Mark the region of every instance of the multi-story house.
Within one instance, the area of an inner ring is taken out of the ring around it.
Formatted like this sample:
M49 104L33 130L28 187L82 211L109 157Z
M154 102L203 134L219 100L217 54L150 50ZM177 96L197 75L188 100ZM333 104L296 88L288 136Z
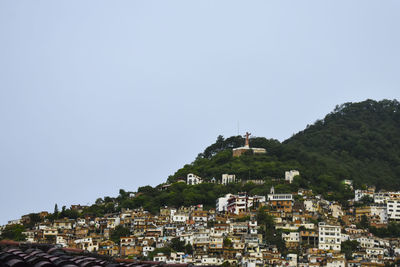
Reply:
M370 220L372 225L372 223L377 224L386 224L388 220L387 206L385 205L371 205L370 208Z
M222 234L216 233L211 233L210 235L210 239L209 248L214 251L222 250L223 248L223 240L224 238Z
M319 202L315 199L307 199L309 200L304 200L304 206L306 211L311 212L317 212L319 208Z
M75 220L65 218L65 219L54 220L53 227L59 229L73 229L75 226Z
M248 233L251 234L257 234L258 232L257 227L258 229L257 222L256 220L249 220L248 223Z
M77 245L77 248L87 251L91 252L98 251L99 249L99 245L97 241L92 239L93 238L88 237L86 238L84 238L75 240L75 244Z
M120 240L120 246L134 246L136 243L136 237L134 236L129 236L125 237L121 237Z
M290 182L288 183L292 183L295 176L296 176L300 175L299 171L295 170L289 170L291 171L286 171L285 174L285 181Z
M300 233L298 232L290 232L288 233L282 233L282 239L285 241L286 247L291 248L297 248L299 244L300 240Z
M248 196L247 193L239 193L238 195L234 195L232 196L228 199L227 210L228 212L236 214L239 214L250 211L253 207L256 207L264 203L265 203L265 197L263 196Z
M207 225L208 217L208 213L207 211L199 210L195 210L191 213L191 217L195 224L195 225L199 226L200 225L206 226Z
M46 228L44 229L43 230L43 238L46 240L56 240L56 237L58 233L58 230L55 228Z
M193 233L193 247L198 250L202 250L202 251L206 252L210 242L210 230L208 229L199 229L199 230Z
M246 222L235 222L230 224L230 233L234 234L235 235L240 235L247 234L248 232L248 223Z
M387 212L388 220L391 221L400 221L400 199L394 198L390 198L387 202Z
M233 173L232 175L228 174L222 174L222 178L221 182L223 185L227 185L227 184L236 182L236 177Z
M319 243L318 248L322 250L327 250L340 251L341 249L341 227L339 226L333 225L329 225L324 222L320 222L318 225L319 235Z
M268 194L268 204L274 212L275 211L287 213L291 213L292 212L293 202L293 195L291 194Z
M366 190L356 189L355 192L355 201L360 201L364 196L368 196L372 199L373 199L375 191L375 189L376 188L372 187Z
M317 247L318 241L318 234L316 231L312 230L303 230L305 231L300 231L300 236L299 234L301 244L304 246L311 247Z
M216 211L219 212L223 212L227 211L228 201L233 195L234 194L227 194L223 197L217 198L216 203Z
M194 185L201 184L203 181L204 180L200 177L192 173L189 173L187 176L187 184L190 185Z

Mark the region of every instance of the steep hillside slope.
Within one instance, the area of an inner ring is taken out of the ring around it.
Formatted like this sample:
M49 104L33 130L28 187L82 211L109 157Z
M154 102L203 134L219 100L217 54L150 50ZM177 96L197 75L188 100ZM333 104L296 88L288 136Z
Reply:
M339 106L322 120L319 121L282 143L301 164L307 177L314 178L323 174L333 176L335 180L345 178L352 179L359 184L368 184L375 185L379 188L400 189L400 103L395 100L391 101L387 100L379 101L368 100L358 103L346 103Z
M170 182L186 177L187 173L193 172L206 179L219 178L222 173L233 173L243 180L250 179L262 179L269 180L283 176L285 170L294 169L299 169L302 175L302 186L318 186L317 191L325 192L338 190L342 179L353 179L358 186L365 184L370 185L375 185L379 188L394 189L400 189L400 105L398 101L385 100L381 101L366 100L358 103L346 103L337 107L333 112L282 143L276 140L259 137L250 139L250 146L267 148L267 155L243 155L238 158L232 156L232 148L244 145L244 139L240 136L236 136L225 139L220 135L216 142L200 153L194 162L186 165L169 178Z

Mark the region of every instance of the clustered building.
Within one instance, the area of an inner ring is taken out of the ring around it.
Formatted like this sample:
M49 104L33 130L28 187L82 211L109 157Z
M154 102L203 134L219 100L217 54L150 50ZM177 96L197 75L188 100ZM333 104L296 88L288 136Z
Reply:
M126 258L149 259L173 264L190 263L197 265L219 265L226 262L234 266L333 266L337 267L354 266L385 266L385 263L394 263L400 259L400 238L380 238L373 235L365 228L360 227L360 222L367 219L370 224L376 227L385 227L390 223L400 221L400 192L375 192L374 187L363 190L354 189L354 199L349 199L348 205L343 206L339 203L327 200L309 190L302 189L289 193L276 193L273 185L266 196L250 195L245 192L223 195L216 200L215 209L205 210L202 205L186 207L163 207L156 216L143 209L123 209L118 213L107 214L100 217L86 215L75 219L64 218L51 221L45 219L48 213L44 212L39 214L41 221L25 232L28 242L43 243L53 243L63 247L77 248L104 255ZM166 247L174 240L178 240L191 248L190 252L185 250L168 253L162 252L162 248ZM268 229L257 221L260 212L271 215L274 221L273 229ZM111 236L119 225L129 230L129 234L120 237L119 242L113 242ZM285 250L273 243L268 235L262 234L269 230L273 230L284 243ZM188 174L186 183L192 187L207 181L194 174ZM346 257L343 248L343 244L350 241L356 241L359 246ZM237 182L235 175L225 174L218 182L224 185ZM15 224L29 223L30 215L24 215L21 219L10 221L8 225ZM75 205L70 208L82 211L86 206ZM286 173L283 182L288 184L292 181ZM290 171L290 178L300 174L296 171ZM132 194L128 197L134 198L138 195ZM169 190L167 186L159 190ZM353 185L347 180L346 184Z

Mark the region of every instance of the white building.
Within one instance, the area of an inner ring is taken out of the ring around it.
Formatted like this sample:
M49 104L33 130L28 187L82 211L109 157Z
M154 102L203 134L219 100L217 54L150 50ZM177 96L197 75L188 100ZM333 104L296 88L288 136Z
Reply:
M210 240L210 230L208 229L199 229L198 231L193 233L193 246L196 246L205 248L209 246Z
M383 256L385 252L385 249L383 248L373 247L375 248L369 248L365 249L367 256L371 259L384 257Z
M386 205L384 206L371 205L370 207L371 211L371 217L374 218L379 218L379 223L384 224L386 224L388 220L387 206Z
M251 219L248 224L248 228L249 234L258 234L258 229L257 231L258 226L257 225L257 221L255 220L252 221Z
M323 222L318 223L319 229L319 246L318 248L322 250L329 250L340 251L341 249L341 230L340 226L330 225L327 224Z
M375 190L372 188L371 188L367 190L356 189L355 192L355 201L360 201L364 196L368 196L372 198L372 199L374 198L374 194Z
M232 183L236 182L236 178L234 174L230 175L231 174L222 174L222 182L220 182L224 185L227 185L228 183Z
M207 255L203 255L201 261L201 265L219 265L223 263L223 259L222 258L212 257Z
M377 192L379 193L375 193L373 194L374 202L374 203L381 204L386 204L386 203L389 198L389 194L386 192Z
M154 251L155 248L151 246L143 246L143 250L142 254L147 257L148 256L150 252Z
M165 262L168 264L178 264L191 263L193 262L191 256L189 255L185 255L185 253L183 252L171 252L169 259L163 262Z
M387 216L389 221L400 221L400 199L391 199L387 201Z
M172 217L172 222L177 223L185 223L189 220L189 216L188 214L180 213L175 213Z
M237 195L233 195L228 199L227 210L228 212L236 214L240 214L240 213L248 211L251 208L266 202L265 196L248 196L248 195L244 193L240 193Z
M133 236L128 236L126 237L120 237L120 246L134 246L135 244L135 240Z
M66 236L64 235L57 235L56 238L56 244L62 247L68 247L68 241ZM35 240L31 241L29 242L35 242L33 241ZM27 240L28 242L30 241L28 240Z
M305 200L304 203L305 210L309 212L317 212L319 208L319 204L318 201L314 200Z
M337 218L342 217L344 214L344 212L343 212L340 204L338 203L332 203L329 205L329 209L331 213L332 217Z
M218 212L222 212L227 211L228 200L234 195L231 194L227 194L223 197L221 197L216 200L216 211Z
M92 240L94 239L91 238L81 238L83 239L78 239L74 241L76 244L78 248L91 252L98 251L99 247L98 243Z
M293 195L291 194L275 194L275 191L273 185L270 190L270 194L267 195L267 200L270 201L292 201L293 199Z
M325 266L328 267L345 267L346 265L346 260L343 254L338 254L340 255L335 255L331 257L328 257L327 261Z
M221 234L210 234L210 245L209 245L211 249L222 249L223 247L223 242L224 236Z
M295 170L289 170L291 171L286 171L285 174L285 181L289 181L289 183L292 183L293 180L295 176L296 176L300 175L299 171Z
M87 226L86 221L86 219L84 218L77 218L77 220L76 224L79 226Z
M159 262L166 262L167 260L167 256L162 253L157 253L157 255L153 257L153 260Z
M12 220L8 221L8 225L21 224L22 224L22 220L20 219L15 219L17 220Z
M355 239L359 242L361 247L364 248L371 248L375 247L375 242L373 238L363 237L358 237L360 238Z
M293 232L285 233L286 232L282 233L282 238L284 241L290 243L288 242L298 243L300 239L299 232Z
M288 254L286 258L287 258L288 262L288 266L297 266L297 254Z
M47 238L46 237L54 236L55 239L58 233L58 230L56 228L52 228L48 227L44 229L43 230L43 237Z
M181 233L179 237L180 239L180 241L184 241L186 245L187 244L191 244L192 246L193 242L193 236L192 232L188 233L190 232L184 232L182 233Z
M202 178L194 174L190 173L187 176L187 184L190 185L194 185L201 184L203 182Z
M293 199L293 195L291 194L268 194L268 201L286 201L288 200L292 201Z
M114 228L120 224L120 218L118 217L111 217L107 218L107 228L112 229L116 229Z

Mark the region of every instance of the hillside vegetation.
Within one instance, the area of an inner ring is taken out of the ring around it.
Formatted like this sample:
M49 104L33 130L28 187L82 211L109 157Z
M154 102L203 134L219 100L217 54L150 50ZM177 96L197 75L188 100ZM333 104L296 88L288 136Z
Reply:
M284 171L292 169L299 169L302 177L301 185L312 188L318 192L341 191L341 181L345 179L354 180L356 186L369 185L374 185L379 189L400 189L400 103L396 100L387 100L379 101L368 100L358 103L346 103L336 107L334 111L327 115L323 120L319 120L282 143L277 140L258 137L250 139L250 147L267 148L267 155L255 155L247 154L240 157L232 157L232 148L244 145L244 138L240 136L231 137L226 139L219 135L216 142L200 153L194 162L186 165L169 178L169 182L175 181L180 178L185 178L188 173L192 172L206 179L214 177L220 178L223 173L235 174L239 179L262 179L269 181L273 178L283 177Z
M395 100L391 101L387 100L379 101L368 100L358 103L346 103L336 107L334 111L326 116L323 120L319 120L314 124L285 141L281 144L293 152L288 154L284 158L291 155L301 163L304 176L310 181L315 181L320 175L328 175L335 180L340 180L344 178L353 179L357 185L363 184L374 185L379 189L400 189L400 103Z

